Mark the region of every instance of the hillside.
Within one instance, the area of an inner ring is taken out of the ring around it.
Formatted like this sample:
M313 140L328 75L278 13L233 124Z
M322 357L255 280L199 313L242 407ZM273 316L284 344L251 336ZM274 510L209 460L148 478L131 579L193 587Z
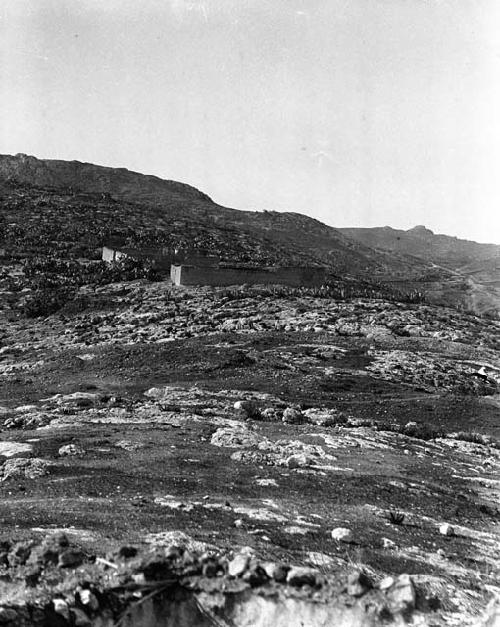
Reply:
M396 291L425 293L430 302L463 306L481 313L499 311L500 291L494 258L498 257L499 246L479 244L432 233L423 226L404 232L385 227L378 229L337 229L298 213L269 211L243 211L219 205L204 193L188 185L130 171L123 168L110 168L76 161L42 160L21 154L16 156L0 155L0 244L11 258L19 260L35 257L55 257L62 260L98 260L102 246L110 240L137 247L163 247L195 251L218 256L222 261L259 265L326 265L338 280L359 280L375 286L381 283Z
M22 241L41 253L49 249L86 256L91 255L109 238L125 239L132 244L152 245L157 244L195 248L235 260L259 263L325 263L335 271L366 278L375 272L417 276L426 271L426 264L376 251L347 237L335 229L309 217L293 213L240 211L218 205L203 193L187 185L120 169L109 168L75 161L41 160L25 155L0 155L0 198L2 214L8 226L4 235L5 245L17 248Z
M390 227L362 228L345 228L339 229L343 234L366 246L372 247L378 251L396 254L404 252L418 260L430 262L432 269L426 281L420 283L421 287L433 302L445 302L456 305L464 305L468 308L480 313L489 312L493 313L500 311L500 246L493 244L484 244L440 234L435 234L422 224L406 231L394 229ZM452 274L444 283L440 274L444 269L449 270ZM394 285L395 277L388 277Z

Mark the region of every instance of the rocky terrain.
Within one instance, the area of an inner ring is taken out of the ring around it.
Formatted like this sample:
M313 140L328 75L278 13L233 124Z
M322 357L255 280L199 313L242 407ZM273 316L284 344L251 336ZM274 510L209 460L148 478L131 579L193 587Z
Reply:
M470 283L466 300L458 269L357 243L335 229L301 215L224 209L190 186L90 164L42 161L21 155L0 160L0 626L260 627L417 625L426 626L498 625L500 590L498 583L499 543L500 388L499 323L486 300L480 300L482 315L464 309L474 291ZM318 289L267 286L219 288L174 288L155 267L129 260L115 265L100 262L100 246L111 237L133 245L189 248L239 264L326 264L330 271L329 283ZM467 267L483 280L480 256ZM432 282L435 299L422 290ZM456 307L436 305L442 296Z
M62 310L47 317L28 319L6 306L1 310L0 364L2 572L0 621L8 625L374 625L403 622L422 625L479 625L495 614L498 590L498 501L500 372L498 323L446 308L378 299L337 298L285 288L175 289L164 282L136 281L78 288L86 307Z

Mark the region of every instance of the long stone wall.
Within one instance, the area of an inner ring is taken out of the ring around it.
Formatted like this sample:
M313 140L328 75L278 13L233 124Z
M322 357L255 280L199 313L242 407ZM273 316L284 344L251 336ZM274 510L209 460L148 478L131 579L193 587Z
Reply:
M183 265L171 267L171 280L174 285L200 285L225 286L243 284L278 284L292 286L320 286L325 283L326 273L323 268L290 267L264 268L208 267Z

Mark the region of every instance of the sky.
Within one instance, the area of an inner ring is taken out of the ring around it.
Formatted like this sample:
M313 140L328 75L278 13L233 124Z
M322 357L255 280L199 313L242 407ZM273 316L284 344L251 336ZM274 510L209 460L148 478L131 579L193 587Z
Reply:
M493 0L140 0L1 0L0 11L0 153L84 161L138 171L188 183L209 194L217 203L240 209L298 211L334 226L388 226L407 229L421 223L438 232L478 241L500 243L500 2Z

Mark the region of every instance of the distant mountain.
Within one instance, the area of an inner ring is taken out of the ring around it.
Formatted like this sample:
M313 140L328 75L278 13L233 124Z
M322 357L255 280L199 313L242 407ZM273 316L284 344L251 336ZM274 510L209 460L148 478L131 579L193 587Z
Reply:
M429 276L429 280L425 286L426 293L437 302L441 301L464 305L477 312L500 312L500 245L484 244L435 233L421 224L406 231L394 229L388 226L371 228L344 228L338 229L345 235L380 252L410 254L416 259L429 262L434 270L442 271L444 268L454 275L444 282L441 278Z
M345 235L356 240L364 245L392 252L402 252L426 259L436 264L455 270L472 263L476 263L480 261L500 257L500 246L493 244L483 244L446 235L436 234L424 226L420 225L406 231L394 229L390 227L360 228L344 228L338 229Z

